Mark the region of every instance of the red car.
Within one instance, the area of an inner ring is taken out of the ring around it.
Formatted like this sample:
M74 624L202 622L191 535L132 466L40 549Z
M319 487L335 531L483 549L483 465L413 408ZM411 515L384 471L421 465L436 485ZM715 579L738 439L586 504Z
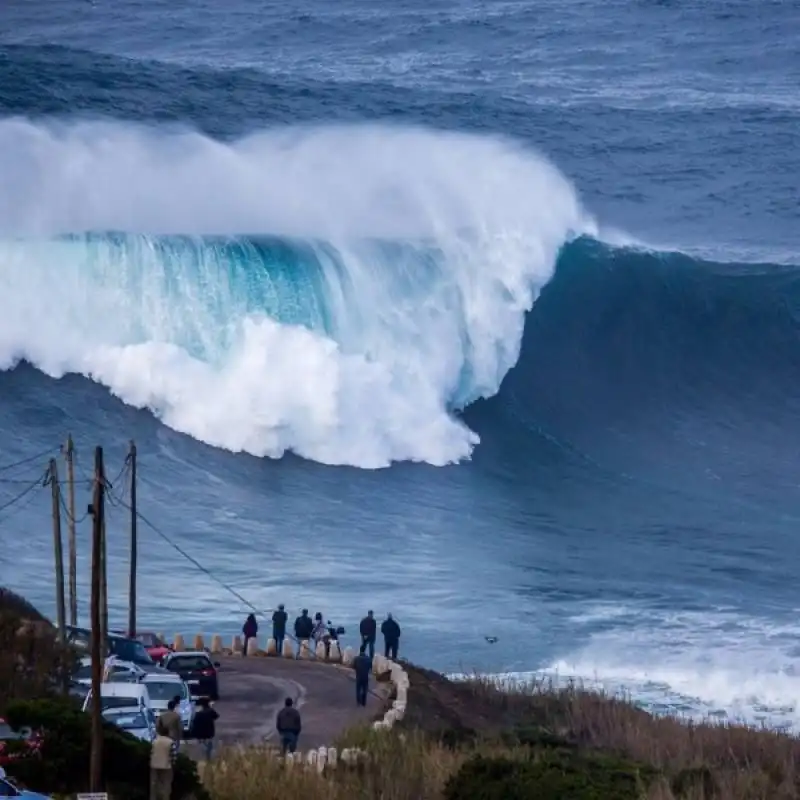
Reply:
M155 633L149 632L139 632L135 637L145 648L150 656L156 663L160 663L165 656L172 652L172 648L160 639Z
M6 723L4 719L0 718L0 766L9 764L18 758L38 755L41 745L41 736L29 729L24 728L20 731L15 731Z

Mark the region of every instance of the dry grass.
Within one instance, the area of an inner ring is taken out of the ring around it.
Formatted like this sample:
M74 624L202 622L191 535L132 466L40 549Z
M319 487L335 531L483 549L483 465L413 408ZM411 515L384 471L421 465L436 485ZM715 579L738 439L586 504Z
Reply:
M389 733L358 729L349 732L338 746L360 746L370 753L367 762L357 768L340 768L323 776L294 766L291 770L262 748L230 750L208 768L203 778L213 799L267 800L291 797L334 800L442 800L447 779L475 754L534 760L555 747L566 753L602 753L631 761L658 773L642 796L643 800L781 800L800 797L800 740L787 735L737 726L712 723L692 724L674 719L653 717L626 701L572 687L558 689L542 682L509 687L504 691L481 679L455 684L432 672L410 667L409 714L400 729Z

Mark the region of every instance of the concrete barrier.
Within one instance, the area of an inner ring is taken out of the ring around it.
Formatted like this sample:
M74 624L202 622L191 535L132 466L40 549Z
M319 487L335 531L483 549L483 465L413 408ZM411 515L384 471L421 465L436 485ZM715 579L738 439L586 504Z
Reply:
M278 655L277 650L277 641L273 638L269 638L267 643L266 654L269 656L274 656Z
M345 649L342 655L342 661L343 665L348 666L352 666L355 658L355 656L353 648L348 646Z
M327 657L326 647L323 641L319 641L316 646L315 652L315 656L317 660L321 661L325 661Z
M299 659L309 659L313 658L311 649L309 644L309 640L299 640Z
M288 639L284 639L282 656L285 658L293 658L295 654L294 648L293 644L291 640L287 638Z
M247 650L246 656L255 656L258 652L258 642L257 637L251 637L248 639Z
M223 652L222 639L221 635L212 635L211 641L210 652L213 654L220 654Z
M241 636L237 635L233 637L232 644L232 648L233 654L241 653L243 652L243 648Z
M340 647L338 642L332 641L330 644L330 648L328 656L328 661L332 663L337 663L342 660L342 656Z
M173 641L173 651L178 652L185 651L185 644L183 636L180 634L176 634Z
M204 642L204 638L202 634L197 634L194 638L194 651L202 651L205 649Z

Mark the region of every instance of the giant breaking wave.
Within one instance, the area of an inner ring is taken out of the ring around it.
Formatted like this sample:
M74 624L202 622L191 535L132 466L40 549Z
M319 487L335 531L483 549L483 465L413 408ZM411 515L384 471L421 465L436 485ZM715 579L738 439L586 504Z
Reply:
M24 358L54 377L73 372L89 376L133 406L150 408L166 425L217 447L276 457L289 450L324 463L374 468L405 459L440 465L468 458L478 439L456 413L473 399L493 395L518 357L525 315L550 277L563 242L593 228L569 182L543 158L506 140L379 125L272 130L227 144L187 131L162 131L117 123L39 123L13 118L0 122L0 172L9 177L0 188L0 362L6 370Z

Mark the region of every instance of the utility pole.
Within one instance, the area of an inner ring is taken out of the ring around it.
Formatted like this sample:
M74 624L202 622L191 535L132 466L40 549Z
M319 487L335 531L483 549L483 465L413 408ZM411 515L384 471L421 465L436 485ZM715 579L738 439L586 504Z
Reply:
M131 510L130 547L129 603L128 634L131 638L136 636L136 612L137 596L136 592L138 548L137 533L137 518L136 479L137 455L135 442L131 439L129 456L130 470L130 502Z
M77 573L75 503L74 470L74 444L70 433L67 440L66 454L68 489L68 547L69 569L69 610L70 624L76 627L78 623L77 604Z
M56 459L51 457L49 464L49 481L52 492L52 507L55 565L57 619L59 640L61 645L65 645L65 595L63 557L61 526L60 491Z
M101 640L101 645L103 658L107 657L108 615L108 595L107 572L107 533L105 513L104 512L101 527L101 548L100 561L101 565L100 580L100 608L101 618L100 622Z
M99 793L102 787L103 729L100 697L103 665L104 641L101 637L101 615L100 611L101 591L101 565L104 519L104 497L105 483L102 446L95 449L95 468L93 502L90 508L93 518L91 589L90 607L91 629L91 659L92 681L90 776L90 792Z

